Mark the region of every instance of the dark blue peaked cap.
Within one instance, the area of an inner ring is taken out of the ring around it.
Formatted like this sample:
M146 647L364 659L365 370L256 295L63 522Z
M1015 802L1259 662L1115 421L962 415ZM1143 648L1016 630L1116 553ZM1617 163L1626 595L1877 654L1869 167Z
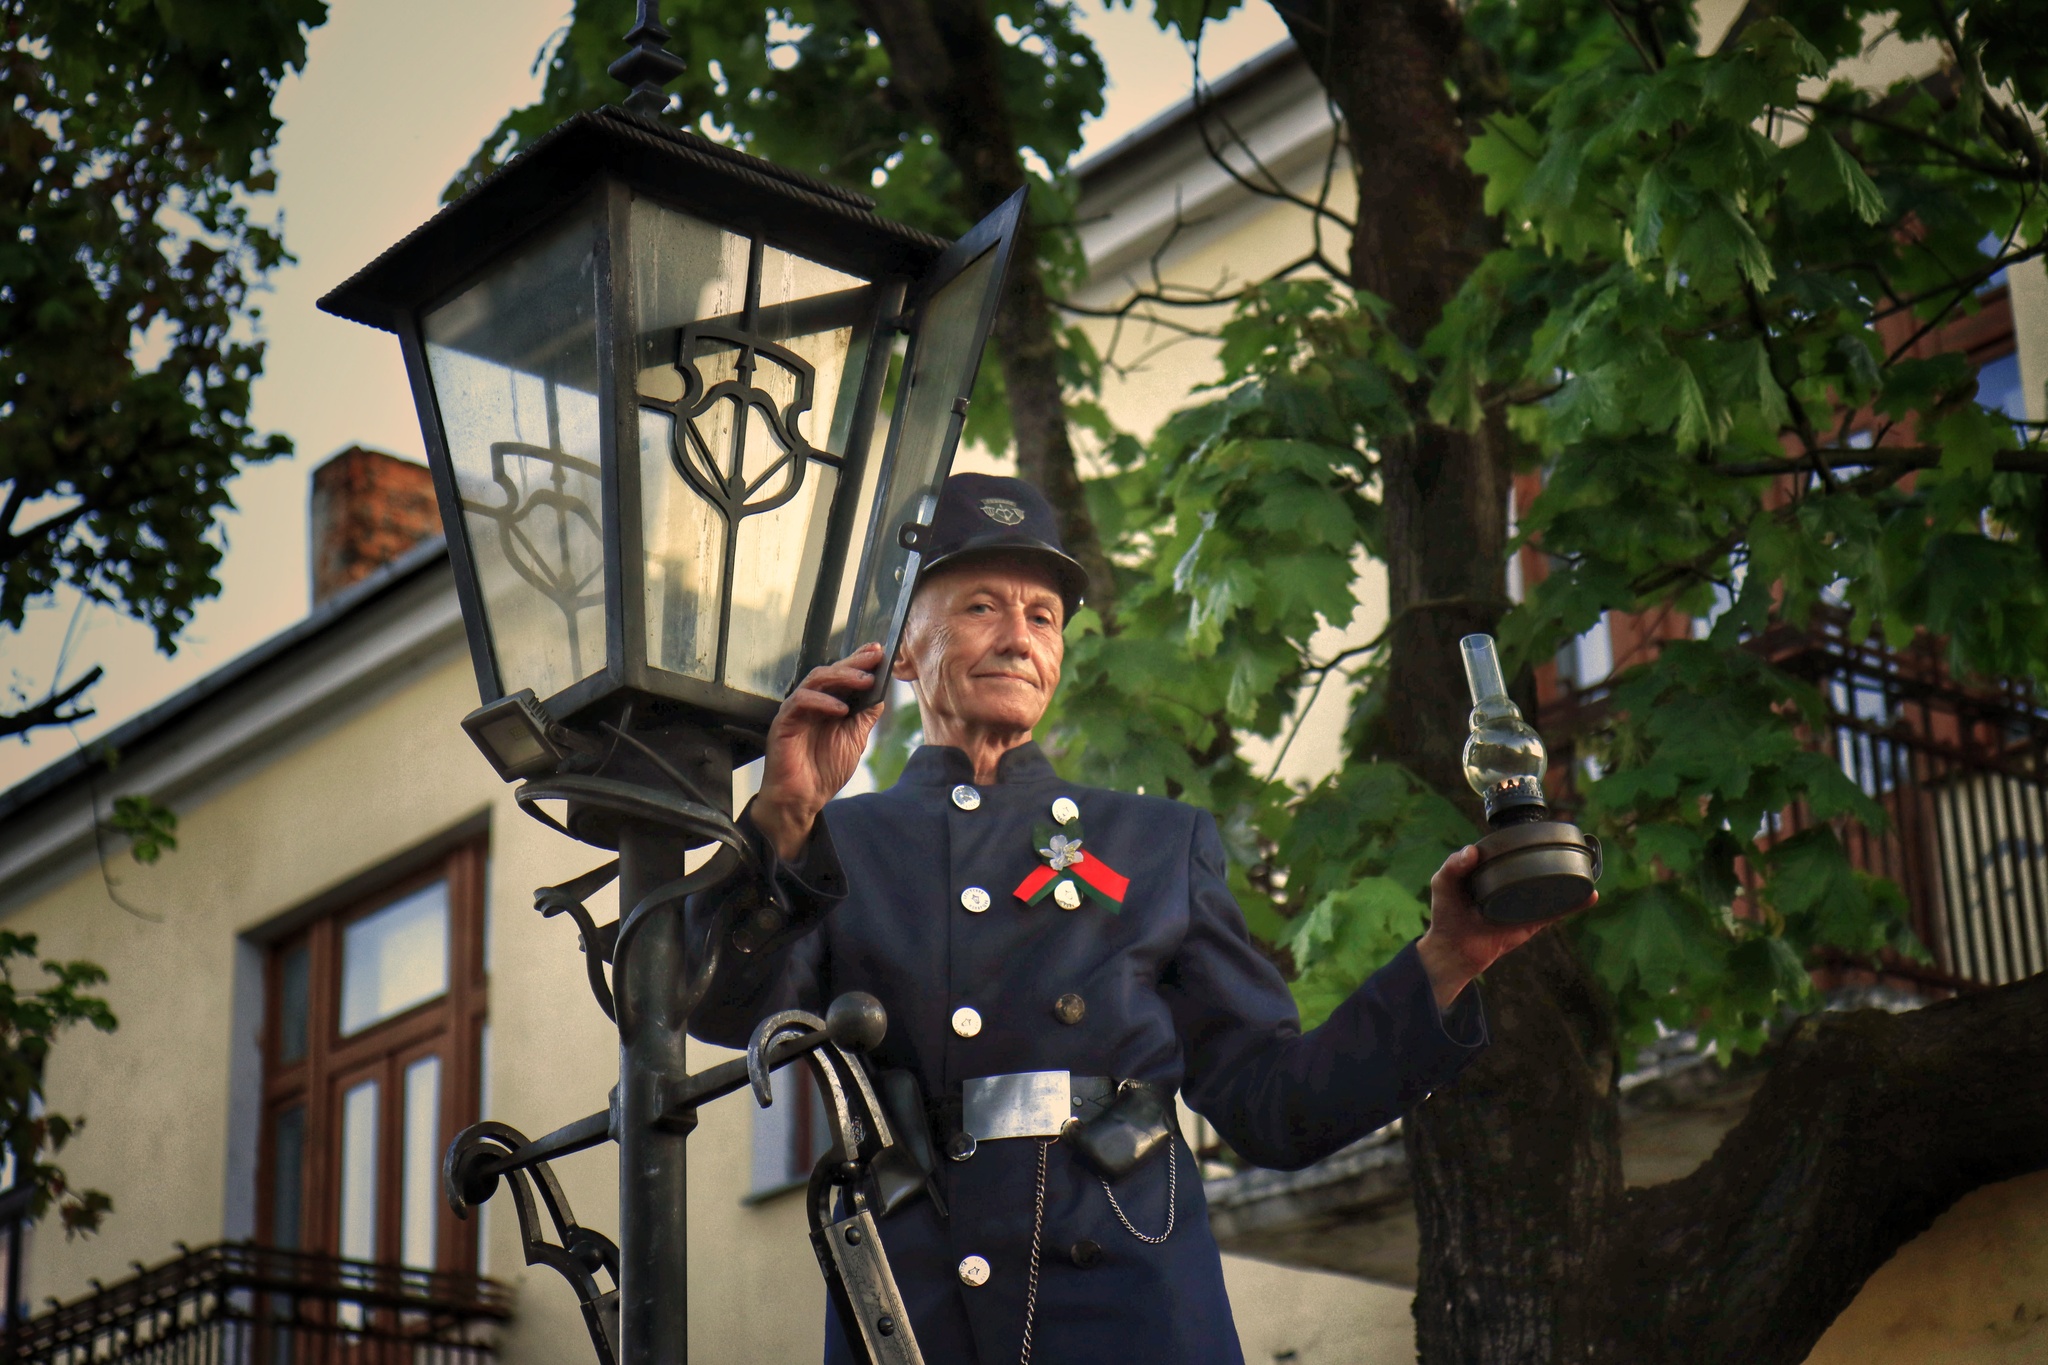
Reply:
M1025 556L1044 563L1058 581L1069 620L1084 599L1089 579L1083 567L1064 550L1055 513L1042 492L1020 479L961 472L948 477L943 484L928 535L929 549L921 572L928 573L947 565L998 554Z

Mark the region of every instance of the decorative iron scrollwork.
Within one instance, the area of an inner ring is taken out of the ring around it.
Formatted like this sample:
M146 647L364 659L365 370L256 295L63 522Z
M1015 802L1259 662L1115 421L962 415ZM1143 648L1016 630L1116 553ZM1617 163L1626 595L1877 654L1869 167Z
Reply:
M498 441L489 446L492 479L505 496L497 505L464 498L463 509L495 522L504 559L521 578L556 607L565 617L573 677L584 674L578 616L582 611L603 606L601 521L589 501L569 490L572 475L594 490L599 487L599 466L554 447L514 441ZM536 461L549 469L548 483L536 488L524 487L508 470L508 458ZM555 426L553 384L548 389L551 440ZM539 515L552 511L552 525Z
M871 1179L884 1213L914 1198L924 1185L924 1172L893 1132L861 1056L879 1042L886 1032L886 1015L876 998L856 991L835 999L825 1019L796 1009L772 1015L757 1025L747 1049L747 1071L758 1103L767 1108L773 1101L769 1056L778 1043L800 1036L825 1037L804 1054L825 1097L833 1142L814 1167L807 1191L807 1212L813 1247L848 1343L863 1365L923 1365L923 1358L887 1258L866 1190Z
M443 1165L444 1191L454 1212L461 1217L494 1194L501 1178L509 1185L514 1200L526 1264L549 1266L567 1279L578 1298L600 1365L617 1365L619 1324L618 1300L619 1264L617 1245L601 1233L578 1224L548 1163L544 1159L507 1167L529 1143L516 1128L486 1120L466 1128L448 1148ZM550 1241L539 1216L544 1206L556 1240ZM602 1270L612 1287L601 1288L596 1277Z
M815 368L795 351L750 330L719 321L704 321L679 328L674 366L683 381L684 395L673 403L641 395L641 406L672 418L671 463L679 475L735 526L744 517L770 512L790 501L802 489L808 461L821 458L836 466L840 461L814 447L798 432L799 419L812 407ZM747 457L753 420L762 422L777 454L767 467L749 478ZM718 403L731 404L723 450L714 450L703 428ZM755 383L756 372L765 363L783 372L790 395L783 403L767 388ZM712 357L732 356L734 377L707 384L698 361ZM764 487L773 491L757 499Z
M534 908L545 917L567 914L578 927L585 956L585 970L594 998L607 1018L616 1021L616 1007L604 966L613 960L613 951L619 927L617 921L604 926L597 926L585 903L593 895L616 878L620 862L613 860L563 884L539 888L534 895Z

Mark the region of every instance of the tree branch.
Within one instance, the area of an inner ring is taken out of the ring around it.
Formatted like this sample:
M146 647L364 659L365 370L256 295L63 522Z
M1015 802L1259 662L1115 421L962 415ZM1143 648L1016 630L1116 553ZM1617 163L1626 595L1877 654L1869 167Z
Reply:
M96 713L89 709L66 712L64 708L74 701L99 680L103 674L102 667L94 666L70 686L60 689L55 687L39 701L21 711L9 714L0 714L0 738L15 736L46 726L68 724L91 717Z
M2039 177L2011 165L1985 161L1932 135L1873 113L1825 100L1801 99L1797 101L1801 107L1867 124L1927 146L1968 170L1994 178L2030 184L2038 181ZM1813 135L1826 135L1823 130L1815 129Z
M1869 448L1827 447L1813 452L1827 459L1830 469L1860 468L1900 475L1913 470L1935 468L1941 463L1943 452L1940 447L1873 447ZM1808 473L1812 466L1806 458L1707 465L1712 473L1738 478ZM1991 465L2000 472L2048 476L2048 452L2013 451L1994 455Z
M961 177L963 208L976 216L987 214L1030 181L1021 161L999 58L1004 44L986 7L947 0L854 0L863 23L879 36L890 60L892 86L935 132L940 146ZM1040 237L1043 228L1027 211L1016 242L1010 278L992 333L1008 399L1019 474L1042 490L1055 509L1066 548L1084 567L1090 578L1089 599L1113 630L1117 581L1088 506L1067 421L1055 315L1046 291Z
M1796 1365L1881 1264L1972 1189L2048 1167L2048 1089L2033 1082L2048 1066L2048 975L1896 1016L1872 1009L1811 1017L1795 1027L1745 1117L1701 1168L1680 1180L1627 1194L1609 1275L1614 1321L1655 1325L1634 1343L1645 1363L1694 1361L1698 1342L1713 1342L1715 1357L1758 1365Z
M1356 232L1356 223L1326 206L1328 180L1326 175L1324 194L1319 200L1311 200L1286 188L1272 170L1266 166L1249 144L1211 100L1206 99L1200 73L1201 36L1188 45L1193 73L1191 96L1195 113L1195 126L1209 159L1241 187L1252 194L1285 202L1310 213L1317 222L1326 218L1349 232ZM1226 154L1231 143L1240 148L1254 171L1265 178L1266 184L1260 184L1231 165ZM1220 150L1211 136L1208 121L1213 116L1229 138ZM1341 121L1333 121L1332 138L1342 139Z

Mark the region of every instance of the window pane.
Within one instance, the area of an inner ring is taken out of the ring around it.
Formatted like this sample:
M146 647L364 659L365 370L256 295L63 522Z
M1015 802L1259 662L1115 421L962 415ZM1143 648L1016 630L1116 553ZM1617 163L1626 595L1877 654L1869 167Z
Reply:
M273 1128L272 1245L284 1249L300 1249L302 1245L303 1178L305 1111L304 1106L295 1106L277 1115Z
M436 1240L437 1176L439 1164L439 1109L441 1066L439 1057L429 1056L407 1066L404 1081L404 1144L402 1162L401 1217L401 1263L428 1270L435 1266Z
M438 882L344 928L340 1029L347 1036L445 993L448 982L448 892L446 882Z
M2026 396L2017 351L1983 363L1978 370L1978 403L2017 421L2026 419Z
M377 1139L379 1099L377 1082L367 1081L350 1088L343 1097L340 1173L340 1226L339 1253L342 1257L363 1260L376 1260L376 1216L378 1173Z
M310 965L310 946L303 944L288 953L280 966L280 1063L292 1063L302 1060L307 1054Z

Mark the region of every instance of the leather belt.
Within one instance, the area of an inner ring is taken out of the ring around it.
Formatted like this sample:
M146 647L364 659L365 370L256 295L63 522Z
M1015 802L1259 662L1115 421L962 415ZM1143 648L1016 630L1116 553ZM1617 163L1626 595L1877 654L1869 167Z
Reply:
M1072 1120L1095 1118L1115 1096L1118 1087L1113 1077L1075 1076L1063 1069L974 1078L962 1082L962 1132L975 1143L1006 1138L1059 1136Z

